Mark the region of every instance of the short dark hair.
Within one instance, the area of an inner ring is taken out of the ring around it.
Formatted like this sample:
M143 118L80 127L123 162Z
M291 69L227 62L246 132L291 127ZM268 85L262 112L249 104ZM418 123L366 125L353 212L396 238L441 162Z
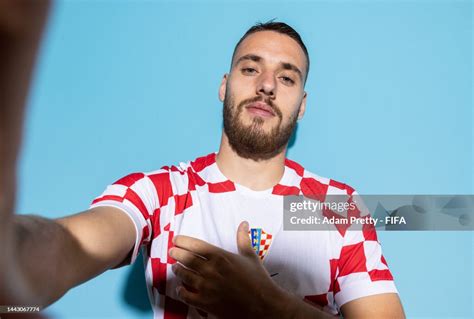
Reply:
M273 20L263 23L259 22L247 30L245 34L241 38L236 45L233 52L232 57L232 65L237 50L240 44L250 35L257 32L264 31L273 31L282 34L286 35L295 40L300 46L304 53L306 57L306 66L305 83L308 76L310 61L307 49L302 39L297 31L287 24L282 22L276 22Z

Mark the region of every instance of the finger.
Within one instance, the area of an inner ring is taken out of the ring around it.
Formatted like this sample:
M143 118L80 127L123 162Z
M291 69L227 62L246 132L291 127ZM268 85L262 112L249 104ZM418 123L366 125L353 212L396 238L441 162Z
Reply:
M242 221L244 222L241 222L237 230L237 243L239 254L246 256L256 257L256 253L252 247L251 242L249 235L249 225L247 221Z
M173 241L174 245L178 247L192 252L206 258L206 259L210 259L214 255L223 251L218 247L214 246L202 240L193 237L182 235L174 236Z
M197 292L201 286L201 285L203 278L195 272L191 270L187 269L181 265L176 263L172 265L172 270L175 275L183 282L183 284L188 286L192 289L186 288L191 291L193 292Z
M169 250L169 256L182 264L188 268L189 268L199 273L200 273L203 268L206 261L206 260L199 256L187 250L178 247L174 247Z
M178 286L176 289L177 295L183 302L191 306L198 308L202 308L203 303L201 299L201 297L198 293L192 292L184 287L185 286Z

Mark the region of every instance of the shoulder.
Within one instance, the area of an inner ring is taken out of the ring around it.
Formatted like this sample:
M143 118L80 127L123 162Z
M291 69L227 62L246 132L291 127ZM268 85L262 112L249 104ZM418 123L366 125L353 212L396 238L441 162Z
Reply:
M128 188L153 188L159 195L166 196L173 194L179 194L191 190L195 190L195 186L201 186L205 184L204 180L212 169L215 163L215 152L207 155L199 157L191 161L183 162L176 164L167 165L163 166L159 169L150 171L135 172L127 175L115 181L112 185L122 186Z
M285 166L291 169L298 180L302 195L309 196L316 194L327 195L325 194L344 195L351 195L355 193L355 189L351 186L343 182L330 178L322 176L310 171L305 168L300 164L294 160L286 159L285 162Z

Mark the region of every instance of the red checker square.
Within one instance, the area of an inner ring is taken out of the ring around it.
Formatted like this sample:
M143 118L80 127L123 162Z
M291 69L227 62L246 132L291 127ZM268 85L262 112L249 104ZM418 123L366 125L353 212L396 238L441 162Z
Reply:
M366 257L364 251L364 247L363 242L359 242L359 243L342 247L340 256L339 261L339 276L343 276L359 272L367 272L366 263Z
M287 159L285 159L285 165L294 170L299 176L303 176L304 174L304 168L299 164L291 160Z
M336 274L339 260L337 259L332 259L328 262L330 262L330 282L329 291L334 291L334 285L336 281Z
M128 187L132 186L135 182L139 180L145 176L143 173L132 173L120 179L113 183L114 184L124 185L124 186Z
M151 180L155 187L157 192L157 196L159 200L159 205L162 207L167 205L169 198L174 195L173 194L172 188L170 180L170 176L168 172L164 172L156 174L150 175L149 176L150 180Z
M209 155L197 158L195 161L191 162L191 166L196 172L200 172L201 171L208 166L214 163L215 161L215 153L214 153L209 154Z
M305 296L304 299L310 302L323 307L329 304L328 303L327 293L324 294L314 295L309 296Z
M193 205L193 203L191 193L187 192L189 193L187 193L183 195L176 195L174 196L175 202L175 215L177 215L181 213L185 210Z
M304 196L321 201L324 201L327 193L328 187L329 186L318 181L313 178L302 178L300 185L301 190Z
M162 263L160 259L158 258L151 258L152 274L153 287L157 289L159 293L164 295L166 291L166 281L167 265L166 263Z
M113 195L107 195L103 196L94 200L93 200L92 204L94 204L102 201L109 200L121 202L123 202L123 200L124 198L119 196Z
M346 190L346 186L348 185L345 184L332 179L329 181L329 185L337 188L342 190Z
M279 195L283 195L287 196L290 195L299 195L300 191L301 190L297 187L293 186L287 186L279 184L278 184L276 185L275 185L272 191L272 194Z
M178 172L182 175L184 175L185 172L174 165L173 164L170 168L170 171L173 172Z
M228 180L224 182L214 183L208 183L209 192L212 193L222 193L226 192L235 191L236 190L235 186L233 182L229 180Z
M348 218L355 217L360 217L360 211L356 204L354 202L351 196L348 201L349 205L349 209L347 210L347 214ZM353 203L355 204L352 204Z
M388 267L388 265L383 255L381 257L381 262L384 264L386 264L384 265Z
M128 188L126 193L124 197L129 201L136 207L137 207L144 217L145 219L149 219L150 217L147 209L145 205L142 200L137 193L130 188Z
M170 249L174 247L173 240L174 235L174 231L169 231L168 236L168 251L171 250ZM167 263L171 265L176 263L176 260L169 256L167 251L167 254L168 259Z
M368 272L370 277L372 281L387 280L393 280L393 277L390 271L387 269L379 270L381 269L375 269Z
M161 234L160 213L160 210L159 208L155 210L153 214L153 224L152 222L153 228L153 239L157 237Z
M333 218L336 220L341 221L341 223L342 224L334 224L334 227L337 229L341 236L344 236L347 229L351 226L350 223L344 224L343 222L347 220L347 218L336 213L335 213L330 209L324 206L323 211L323 216L329 218L335 217Z
M196 173L190 168L187 169L188 185L188 189L191 190L196 190L196 185L201 186L205 185L205 181Z
M362 232L365 239L365 240L376 241L378 240L375 228L373 224L364 224L362 228Z
M149 230L148 226L144 226L142 230L142 237L140 242L141 244L148 238L149 234Z

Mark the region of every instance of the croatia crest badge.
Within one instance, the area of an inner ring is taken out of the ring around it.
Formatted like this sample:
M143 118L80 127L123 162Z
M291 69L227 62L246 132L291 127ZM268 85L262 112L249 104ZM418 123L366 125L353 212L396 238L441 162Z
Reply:
M261 260L263 260L265 256L268 251L272 241L272 235L267 233L261 228L251 228L249 232L250 232L249 236L250 235L252 247L255 251Z

